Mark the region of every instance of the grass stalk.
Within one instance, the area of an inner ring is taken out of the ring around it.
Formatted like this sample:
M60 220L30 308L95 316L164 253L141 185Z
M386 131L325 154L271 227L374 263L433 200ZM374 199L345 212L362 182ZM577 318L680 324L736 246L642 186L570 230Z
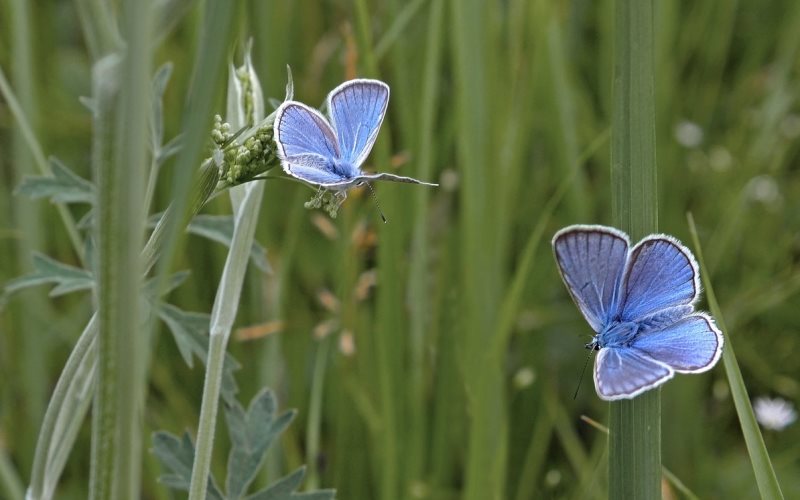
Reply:
M634 241L657 230L657 181L655 139L654 56L654 0L616 0L614 7L614 39L612 142L611 159L612 217L614 225L629 233ZM660 499L661 456L660 388L646 392L637 398L610 403L609 468L609 498Z
M725 338L725 342L722 357L723 363L745 442L761 498L771 500L784 498L751 405L750 401L723 316L710 279L707 273L702 275L705 290L710 310ZM693 216L689 213L687 217L695 251L701 269L706 269L703 254Z
M429 229L428 221L430 216L429 201L432 194L428 189L419 189L414 192L414 217L409 275L409 304L410 326L409 333L411 369L409 375L410 406L409 427L419 430L412 434L409 441L409 464L411 477L416 479L425 473L426 465L424 457L428 422L425 417L428 407L426 399L426 367L425 358L426 336L431 326L431 306L429 298L432 279L430 270ZM419 111L419 132L417 152L418 156L416 178L431 179L435 150L435 124L437 93L441 78L439 71L442 55L445 0L433 0L430 5L421 95Z

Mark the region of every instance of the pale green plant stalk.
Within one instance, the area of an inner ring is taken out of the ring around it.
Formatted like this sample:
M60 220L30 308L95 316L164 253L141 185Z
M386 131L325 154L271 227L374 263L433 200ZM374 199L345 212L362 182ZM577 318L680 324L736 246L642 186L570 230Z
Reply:
M20 305L21 314L15 318L13 329L19 334L23 354L19 358L20 377L26 396L22 404L23 417L32 424L40 419L46 403L48 387L45 363L51 348L49 343L38 337L27 333L39 328L36 318L51 322L52 306L41 291L28 292ZM13 0L7 2L10 21L9 26L12 44L11 70L20 108L31 121L31 128L35 128L39 112L34 83L36 68L33 62L32 30L33 26L30 3L24 0ZM14 195L12 202L14 209L7 215L13 218L15 227L26 228L26 236L16 240L16 258L19 269L29 269L31 250L43 246L45 232L42 223L42 208L38 202ZM26 143L25 134L17 127L11 127L11 155L15 160L16 176L32 174L36 164L32 154ZM18 458L26 463L31 461L36 429L33 424L19 430L24 447Z
M205 500L213 448L226 348L237 312L246 270L249 262L249 254L253 243L264 187L264 182L252 182L229 189L234 216L234 232L211 314L209 347L206 371L189 496L190 500ZM260 84L253 68L248 50L241 73L231 66L229 78L227 120L234 129L253 126L263 120L264 104Z
M657 179L655 145L654 46L654 0L616 0L614 8L614 33L612 145L611 154L612 216L614 225L629 233L633 242L657 230ZM661 458L660 389L655 388L631 400L623 400L610 403L609 468L609 498L660 499Z
M95 73L96 133L94 164L98 193L96 205L98 253L97 276L98 326L98 382L95 394L90 499L139 498L141 479L141 423L146 372L145 355L147 337L141 327L140 291L142 276L139 252L143 242L146 213L143 205L144 181L146 176L148 136L148 107L142 104L149 102L151 54L150 34L152 9L149 1L128 0L122 4L121 25L127 48L117 62L116 55L109 56L107 71Z

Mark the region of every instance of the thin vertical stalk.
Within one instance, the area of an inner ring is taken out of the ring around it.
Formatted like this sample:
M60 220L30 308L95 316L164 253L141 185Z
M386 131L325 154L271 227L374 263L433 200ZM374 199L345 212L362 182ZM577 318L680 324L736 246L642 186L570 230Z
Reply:
M308 448L306 454L308 458L307 468L306 488L311 492L319 487L319 467L316 459L320 453L320 448L323 399L325 378L331 347L333 341L330 335L320 341L316 350L311 383L311 393L309 399L308 421L306 428L306 440Z
M146 336L141 330L141 314L139 292L142 279L140 253L143 244L145 213L143 205L144 183L147 163L148 125L149 80L151 61L150 26L151 10L149 1L128 0L122 4L121 25L126 42L126 49L117 66L104 73L95 73L95 87L109 84L103 79L119 79L119 91L107 95L107 125L113 125L113 133L102 134L106 144L97 144L105 154L96 156L95 171L98 189L97 211L98 267L98 348L99 374L94 406L96 414L93 432L92 469L90 491L92 499L123 498L136 498L140 497L141 453L141 417L146 376L145 361Z
M264 182L258 182L232 188L231 195L234 207L235 226L230 248L212 310L210 324L210 339L206 374L189 497L190 500L205 500L212 454L225 356L225 351L237 312L245 273L249 260L248 256L253 243L258 213L264 189Z
M20 429L22 449L19 458L26 465L30 462L36 427L43 413L47 395L47 386L45 361L50 347L42 338L28 333L37 330L41 322L48 320L52 310L42 291L30 291L20 305L21 313L15 319L13 332L17 332L21 348L21 356L17 357L19 374L25 397L20 405L18 417L27 424ZM29 2L22 0L8 1L12 50L12 76L21 110L35 127L38 110L35 91L35 70L31 31L32 26ZM16 258L20 269L29 269L31 249L43 247L45 225L41 221L42 212L40 204L25 197L15 196L12 201L14 208L8 216L14 221L3 222L18 228L25 228L25 237L16 239ZM25 143L25 136L20 127L11 127L11 155L14 163L16 179L33 173L34 161L33 155ZM23 474L27 474L27 470L23 469Z
M378 247L378 281L381 285L377 297L376 323L381 325L380 332L374 339L374 350L377 362L377 380L380 396L380 408L383 427L380 442L380 468L379 499L384 500L394 500L400 497L401 476L406 460L403 437L404 430L400 423L401 408L397 403L399 395L403 394L399 378L400 372L398 360L404 349L403 340L404 319L396 305L402 301L401 290L402 284L398 264L402 259L399 249L403 244L402 225L395 224L381 229L381 243ZM378 76L379 72L373 46L370 11L366 0L355 0L355 13L357 29L364 69L369 76ZM382 139L377 143L372 157L380 164L389 164L390 154L386 138L391 136L388 123L383 123ZM397 192L382 196L384 208L393 214Z
M411 433L409 447L409 464L412 479L421 479L426 468L425 453L428 404L426 400L426 389L425 338L431 322L430 285L431 281L428 233L430 212L429 201L431 194L426 188L414 191L414 218L409 276L410 328L409 332L411 369L409 375L410 394L411 398L409 427L418 431ZM445 0L433 0L431 4L427 31L428 35L424 51L425 57L419 113L419 133L417 153L418 158L416 176L421 179L430 179L432 175L435 147L434 129L437 110L437 93L440 83L440 68L442 55Z
M657 230L657 187L655 141L654 54L654 0L615 0L614 34L612 145L611 158L612 214L614 224L629 233L636 240ZM653 389L634 399L610 403L609 470L609 498L660 499L661 454L660 425L660 389Z

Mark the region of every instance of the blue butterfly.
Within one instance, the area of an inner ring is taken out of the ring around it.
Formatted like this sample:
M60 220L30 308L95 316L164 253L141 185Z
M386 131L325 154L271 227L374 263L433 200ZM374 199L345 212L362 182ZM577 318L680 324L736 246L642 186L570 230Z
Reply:
M286 101L277 109L274 127L274 134L278 156L285 172L293 177L324 189L337 192L341 203L346 196L346 189L370 181L381 180L438 186L411 178L387 173L365 174L360 167L369 154L376 139L388 105L389 95L389 85L377 80L357 79L343 83L330 92L326 101L330 122L318 111L300 102Z
M555 234L552 244L561 276L572 298L596 334L586 348L599 351L594 366L594 380L597 393L604 400L630 399L671 379L675 373L699 373L711 369L720 358L723 344L723 335L708 314L693 310L700 293L699 268L692 253L675 238L664 235L650 235L632 247L626 234L614 228L596 225L576 225L564 228Z

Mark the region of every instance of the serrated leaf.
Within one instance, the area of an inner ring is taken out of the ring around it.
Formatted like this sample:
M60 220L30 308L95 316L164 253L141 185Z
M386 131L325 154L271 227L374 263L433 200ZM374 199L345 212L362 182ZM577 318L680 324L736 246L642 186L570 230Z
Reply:
M185 491L189 490L195 451L194 445L188 433L184 432L181 438L164 431L160 431L153 434L152 442L153 444L152 451L168 473L158 478L160 482L173 489ZM209 475L207 498L215 500L223 500L224 498L212 476Z
M172 305L162 303L156 308L158 316L166 323L171 332L183 359L189 367L193 368L194 356L198 357L203 363L207 362L209 341L208 335L210 316L207 314L184 311ZM227 402L235 401L235 395L239 392L233 373L241 367L232 355L226 354L221 392L223 399Z
M75 173L55 157L50 157L49 161L53 176L25 176L14 192L34 199L47 198L56 203L93 203L95 198L95 188L93 184Z
M229 500L236 500L241 498L254 478L270 446L279 435L288 427L295 415L295 411L287 411L276 418L277 404L273 392L265 388L254 397L246 413L238 401L226 405L225 412L228 429L232 445L228 460L228 474L226 482L226 490Z
M9 281L5 285L3 294L7 296L23 289L44 284L53 284L57 285L50 291L50 296L58 296L74 291L91 289L94 283L92 275L86 270L61 263L41 253L33 252L33 259L34 272Z
M335 490L321 490L310 492L295 493L295 492L300 485L305 474L305 467L303 466L266 488L248 497L247 500L333 500L335 497Z
M233 235L234 225L233 216L199 215L194 218L188 225L188 231L193 234L199 235L230 247ZM273 273L267 259L267 253L264 247L254 241L251 249L250 256L251 262L263 272Z

